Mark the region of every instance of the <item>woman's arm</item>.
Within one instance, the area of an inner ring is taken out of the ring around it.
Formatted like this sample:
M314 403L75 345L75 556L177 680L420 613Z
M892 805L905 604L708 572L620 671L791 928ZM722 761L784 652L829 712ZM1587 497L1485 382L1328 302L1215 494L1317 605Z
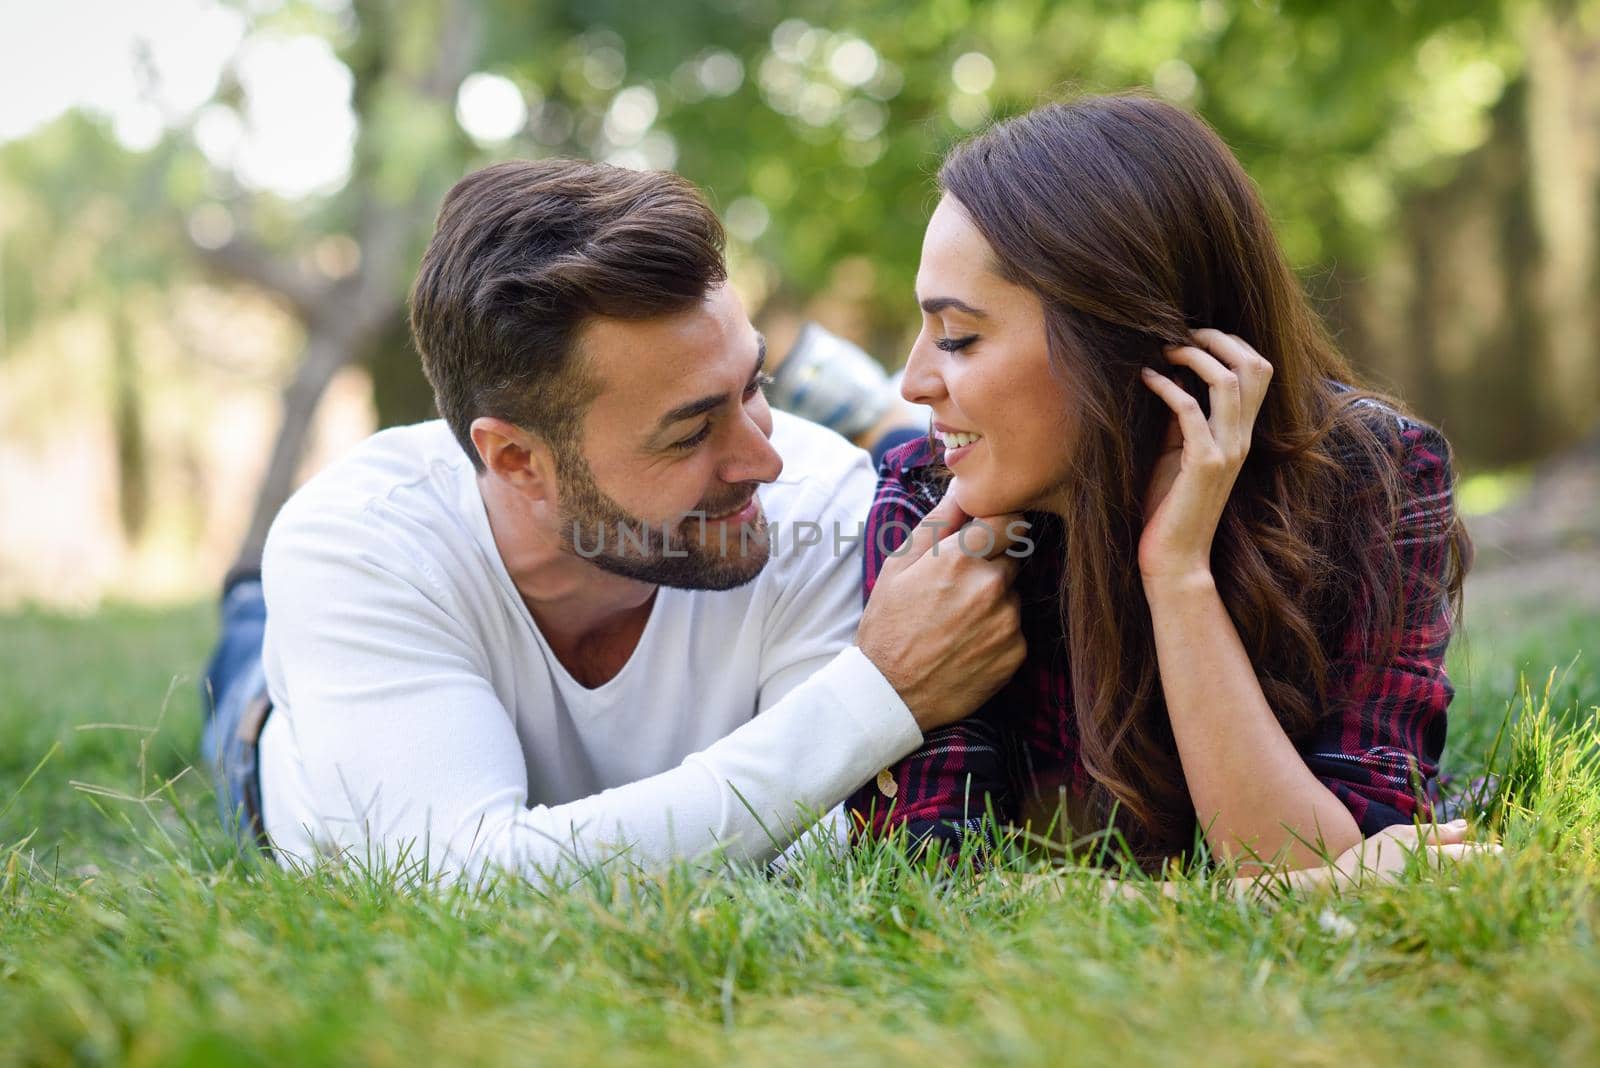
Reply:
M1212 850L1223 857L1281 862L1296 869L1324 863L1361 841L1361 830L1347 808L1307 767L1267 703L1243 644L1220 598L1210 568L1211 543L1237 474L1249 450L1251 430L1273 372L1270 364L1242 340L1211 329L1194 333L1195 345L1167 349L1169 362L1192 369L1209 386L1211 409L1209 421L1197 401L1171 379L1146 370L1145 384L1174 410L1174 427L1153 473L1138 559L1153 623L1160 678L1174 736L1197 817Z
M1147 579L1144 586L1153 618L1158 663L1168 712L1192 802L1211 849L1220 856L1273 860L1281 855L1290 868L1324 864L1361 840L1361 831L1345 805L1313 774L1283 730L1263 694L1251 663L1209 571Z

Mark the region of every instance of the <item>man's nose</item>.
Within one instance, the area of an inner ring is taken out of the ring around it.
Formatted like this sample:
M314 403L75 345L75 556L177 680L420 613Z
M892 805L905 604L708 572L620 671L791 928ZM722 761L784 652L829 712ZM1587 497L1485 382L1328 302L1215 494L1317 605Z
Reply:
M737 444L732 455L719 472L719 478L728 483L750 482L767 483L775 481L781 472L784 462L770 442L772 427L770 411L764 411L760 417L748 415L742 420Z

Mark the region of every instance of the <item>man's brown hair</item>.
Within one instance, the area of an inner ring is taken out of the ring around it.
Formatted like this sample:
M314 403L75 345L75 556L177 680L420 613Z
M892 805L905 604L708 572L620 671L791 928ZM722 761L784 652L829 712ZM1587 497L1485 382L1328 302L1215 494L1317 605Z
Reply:
M579 330L589 318L647 319L688 310L726 279L723 230L716 216L692 184L671 173L635 171L573 159L502 162L466 176L447 193L411 293L409 323L439 410L477 469L484 469L469 434L473 419L492 415L538 434L559 450L571 446L583 414L598 388L575 349Z

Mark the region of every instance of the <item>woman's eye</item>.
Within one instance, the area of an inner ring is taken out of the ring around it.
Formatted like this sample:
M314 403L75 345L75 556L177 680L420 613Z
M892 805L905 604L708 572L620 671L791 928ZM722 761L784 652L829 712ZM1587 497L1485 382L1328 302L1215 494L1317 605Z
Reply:
M971 335L959 338L945 337L935 338L935 346L944 351L953 352L963 350L977 340L977 335Z
M672 448L683 451L690 451L697 447L709 437L711 426L708 421L697 433L690 437L675 443Z

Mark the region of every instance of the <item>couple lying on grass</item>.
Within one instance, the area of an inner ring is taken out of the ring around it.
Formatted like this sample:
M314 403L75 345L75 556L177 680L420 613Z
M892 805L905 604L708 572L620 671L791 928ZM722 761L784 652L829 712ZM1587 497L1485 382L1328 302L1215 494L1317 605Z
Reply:
M447 196L412 291L412 329L443 420L382 432L305 485L276 519L259 572L236 575L225 596L205 745L237 827L288 864L339 854L366 862L410 856L445 878L569 871L619 856L647 868L712 854L766 862L826 812L812 836L905 836L953 847L1006 825L1062 845L1097 836L1150 870L1197 850L1306 883L1395 868L1415 846L1434 858L1475 855L1462 823L1432 824L1451 688L1443 664L1470 546L1453 508L1448 445L1395 402L1364 391L1320 327L1278 247L1256 190L1221 141L1194 116L1142 97L1097 97L1042 108L961 144L944 163L915 286L922 321L900 388L934 413L930 434L887 453L875 484L866 454L832 432L767 406L764 346L726 280L721 226L698 192L678 177L569 161L507 162L467 176Z

